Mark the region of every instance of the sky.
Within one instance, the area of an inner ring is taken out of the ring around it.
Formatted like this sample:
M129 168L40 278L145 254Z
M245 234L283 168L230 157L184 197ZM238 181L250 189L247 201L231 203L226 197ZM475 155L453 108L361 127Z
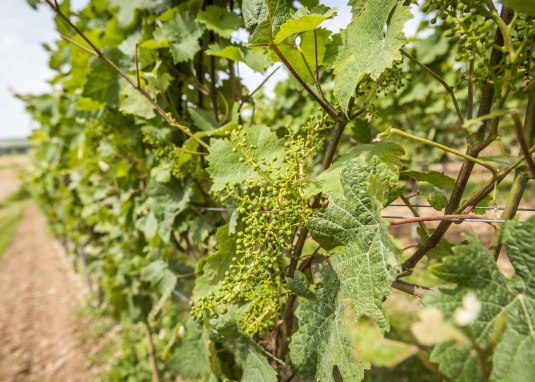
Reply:
M48 55L42 47L43 43L51 44L58 37L55 31L52 11L43 5L36 11L29 7L24 0L4 0L0 14L0 51L2 55L0 62L0 113L2 117L0 121L0 138L22 138L28 136L33 126L31 119L26 113L22 102L14 97L12 93L43 93L50 89L47 80L53 77L53 73L48 67ZM324 26L336 32L347 25L351 18L351 12L345 0L323 0L322 4L338 7L338 15L334 18L325 22ZM264 75L253 72L244 65L240 65L240 74L250 90L254 88L263 80ZM279 70L266 86L268 94L276 82L285 79L287 75L286 71ZM71 0L74 9L79 9L87 0Z

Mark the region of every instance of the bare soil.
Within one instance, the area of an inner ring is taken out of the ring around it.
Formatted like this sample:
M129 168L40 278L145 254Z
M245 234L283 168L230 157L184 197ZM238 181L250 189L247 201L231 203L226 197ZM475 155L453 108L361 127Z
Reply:
M80 328L76 318L76 311L81 295L81 286L60 244L51 237L44 217L34 204L30 204L12 242L0 260L0 381L78 382L93 381L97 378L86 359L86 352L80 341Z

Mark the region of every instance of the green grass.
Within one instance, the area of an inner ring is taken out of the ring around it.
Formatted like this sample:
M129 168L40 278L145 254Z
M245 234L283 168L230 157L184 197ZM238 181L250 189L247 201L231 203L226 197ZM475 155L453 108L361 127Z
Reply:
M15 233L16 229L18 225L22 219L26 203L20 202L11 205L7 207L0 209L0 255L1 257L11 242Z
M23 216L27 204L26 201L29 197L29 193L23 187L9 196L7 198L0 202L0 257L1 257L11 242L18 226Z

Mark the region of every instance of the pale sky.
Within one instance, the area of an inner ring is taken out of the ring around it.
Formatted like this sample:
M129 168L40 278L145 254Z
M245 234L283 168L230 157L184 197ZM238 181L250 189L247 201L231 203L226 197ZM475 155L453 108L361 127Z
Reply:
M2 117L0 123L0 138L19 138L28 136L32 128L32 122L24 110L23 103L13 97L12 92L21 93L41 93L50 90L47 80L53 77L53 73L48 67L48 55L42 47L42 43L52 44L57 37L54 26L52 11L43 5L36 11L30 8L24 0L2 0L2 12L0 12L0 51L2 55L0 62L0 113ZM338 16L325 22L324 26L334 31L344 27L349 23L351 16L350 9L347 5L345 0L323 0L323 4L338 7ZM240 73L249 89L255 88L265 76L253 72L244 65L240 65ZM286 78L287 74L280 69L267 88L272 88L275 82ZM87 0L70 0L76 10Z

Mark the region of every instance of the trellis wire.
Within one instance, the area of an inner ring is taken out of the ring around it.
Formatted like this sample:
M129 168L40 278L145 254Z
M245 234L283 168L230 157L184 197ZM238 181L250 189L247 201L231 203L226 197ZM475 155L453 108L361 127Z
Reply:
M461 222L467 222L476 223L480 222L489 223L498 223L502 224L507 221L503 219L474 218L467 219L465 218L453 218L449 219L443 219L444 221ZM381 216L382 218L387 219L397 219L399 220L414 219L414 216L388 216ZM211 211L228 211L224 208L208 207L193 207L200 210ZM535 211L535 208L519 208L518 211ZM432 208L432 206L422 205L417 205L412 207L417 207ZM503 210L503 208L496 208L480 207L486 209L496 209ZM393 204L389 206L406 207L406 205L395 205Z
M507 221L503 219L498 219L476 218L452 218L450 219L442 219L443 221L462 222L475 222L496 223L504 223ZM384 219L395 219L402 220L413 219L416 217L412 216L380 216ZM439 216L441 215L436 215Z
M481 206L477 206L472 209L493 210L504 210L504 207ZM516 209L519 211L522 211L535 212L535 208L520 207ZM417 208L435 208L429 205L414 205L413 203L412 207ZM388 206L397 207L407 207L407 205L403 204L391 204Z

